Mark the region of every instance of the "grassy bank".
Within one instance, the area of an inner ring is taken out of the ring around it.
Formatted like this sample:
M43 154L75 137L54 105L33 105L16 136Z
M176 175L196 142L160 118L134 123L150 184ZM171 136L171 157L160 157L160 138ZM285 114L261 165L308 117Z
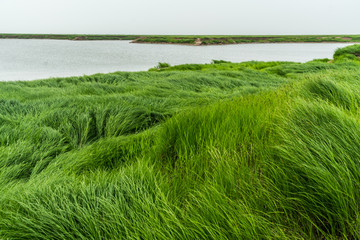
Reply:
M129 35L95 35L73 34L12 34L0 33L0 39L45 39L66 40L134 40L140 37L141 36Z
M77 40L133 40L134 43L148 43L171 44L207 45L241 44L244 43L284 43L291 42L289 43L304 42L316 43L329 42L360 42L360 35L281 35L265 36L256 35L252 36L242 35L78 35L74 34L70 35L52 34L0 34L0 38L7 39L54 39Z
M360 229L360 120L360 61L357 55L360 45L338 50L334 59L315 60L304 64L285 62L254 62L234 63L215 61L211 64L190 64L171 67L163 63L149 72L100 74L90 76L63 78L26 82L0 82L0 239L358 239Z
M237 35L225 36L218 35L208 36L201 35L197 36L143 36L136 39L132 42L139 43L159 43L182 44L207 45L218 45L233 44L256 43L299 43L306 42L313 43L336 42L360 42L360 35L285 35L263 36L245 36Z

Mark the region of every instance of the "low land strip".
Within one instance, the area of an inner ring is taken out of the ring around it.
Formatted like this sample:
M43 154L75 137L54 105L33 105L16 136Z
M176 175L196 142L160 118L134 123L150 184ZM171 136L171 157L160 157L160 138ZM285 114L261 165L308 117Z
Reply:
M311 43L340 42L347 43L356 42L360 42L360 35L287 35L257 36L235 35L90 35L68 34L10 34L0 33L0 39L47 39L70 40L77 40L81 41L88 40L130 40L134 43L147 43L170 44L195 45L195 46L210 45L240 44L249 43L300 43L307 42Z

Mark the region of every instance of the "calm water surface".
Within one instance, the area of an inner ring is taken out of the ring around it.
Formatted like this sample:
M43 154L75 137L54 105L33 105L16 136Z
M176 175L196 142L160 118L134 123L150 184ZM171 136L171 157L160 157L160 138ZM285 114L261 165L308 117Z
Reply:
M263 61L289 61L304 62L319 58L331 58L333 53L338 48L352 44L332 43L295 43L273 44L253 44L210 46L191 46L160 44L132 44L127 41L78 41L56 40L26 40L0 39L0 81L29 80L54 77L78 76L99 73L105 73L119 71L145 71L161 62L166 62L172 65L188 63L210 63L212 59L238 62L254 60Z

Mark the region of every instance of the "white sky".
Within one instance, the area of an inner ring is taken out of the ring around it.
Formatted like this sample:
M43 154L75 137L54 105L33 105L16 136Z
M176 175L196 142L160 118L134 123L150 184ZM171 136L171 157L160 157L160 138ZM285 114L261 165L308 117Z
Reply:
M235 34L242 35L251 34L262 35L269 34L360 34L360 0L175 0L42 0L0 0L0 33L67 33L90 34Z

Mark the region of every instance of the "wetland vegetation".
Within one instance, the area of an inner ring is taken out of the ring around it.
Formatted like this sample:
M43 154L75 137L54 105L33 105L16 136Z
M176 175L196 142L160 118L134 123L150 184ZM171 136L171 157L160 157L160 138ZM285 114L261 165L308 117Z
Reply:
M79 77L57 78L25 82L0 82L0 239L255 239L359 239L360 226L360 74L359 45L353 45L336 51L333 59L319 59L304 63L282 62L252 62L234 63L218 60L208 64L190 64L174 66L162 63L146 72L119 72Z
M299 43L307 42L312 43L335 42L339 42L343 43L350 42L360 42L360 35L263 35L265 36L257 35L252 36L250 35L95 35L73 34L12 34L0 33L0 38L7 39L54 39L77 40L132 40L133 43L148 43L171 44L203 45L215 45L232 44L255 43L278 43L301 42Z

